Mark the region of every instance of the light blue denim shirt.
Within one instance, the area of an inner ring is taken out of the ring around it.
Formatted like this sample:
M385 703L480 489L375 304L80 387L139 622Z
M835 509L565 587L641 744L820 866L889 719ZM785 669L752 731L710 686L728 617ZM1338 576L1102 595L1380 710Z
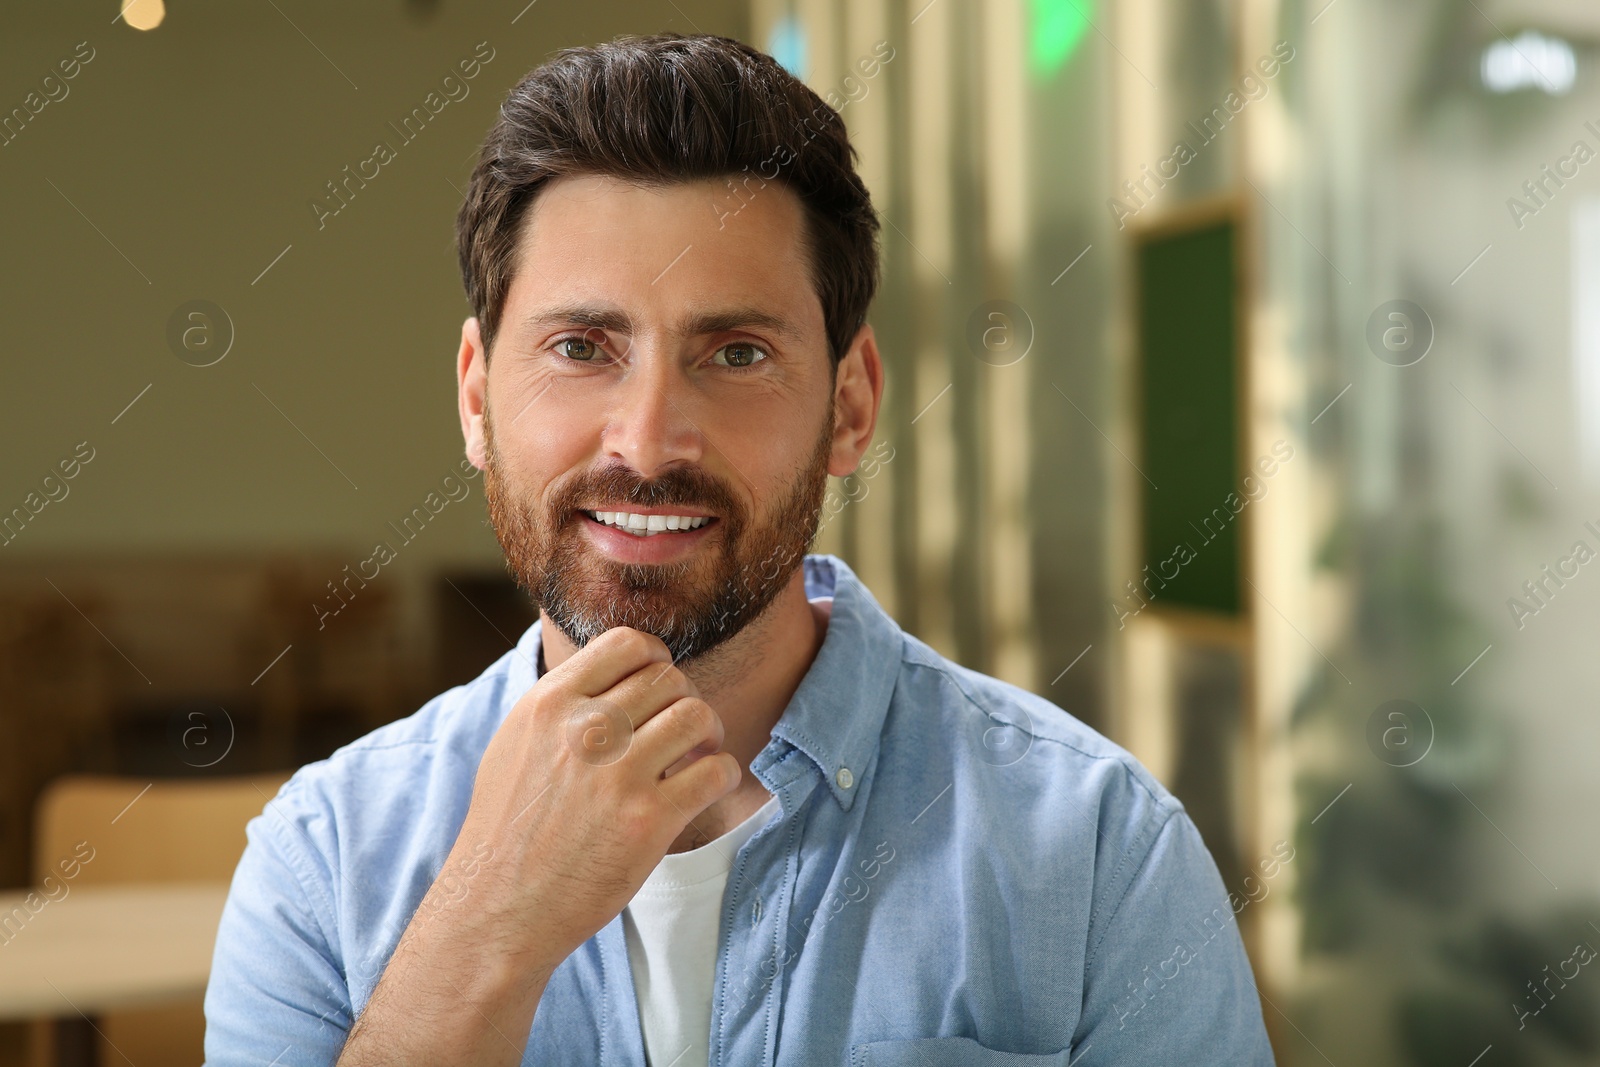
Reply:
M1218 871L1184 808L1129 755L1048 701L949 661L896 626L842 560L817 554L804 559L807 598L834 597L824 643L751 769L781 808L736 854L725 892L713 985L712 1065L832 1064L1008 1067L1272 1064L1255 984ZM331 1065L421 899L437 877L470 878L441 870L465 817L479 759L510 708L536 680L539 624L478 678L297 773L253 821L221 922L205 1007L208 1064ZM554 971L533 1023L523 1065L645 1064L639 1014L619 915Z

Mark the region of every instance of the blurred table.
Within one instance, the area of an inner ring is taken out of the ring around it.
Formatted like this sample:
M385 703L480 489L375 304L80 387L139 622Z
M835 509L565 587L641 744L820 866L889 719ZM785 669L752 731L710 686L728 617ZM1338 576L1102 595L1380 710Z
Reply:
M28 891L0 893L0 1021L45 1018L56 1020L56 1062L63 1065L96 1064L98 1015L112 1010L149 1007L204 994L216 935L229 886L220 883L110 886L70 888L68 894L31 914L25 904Z

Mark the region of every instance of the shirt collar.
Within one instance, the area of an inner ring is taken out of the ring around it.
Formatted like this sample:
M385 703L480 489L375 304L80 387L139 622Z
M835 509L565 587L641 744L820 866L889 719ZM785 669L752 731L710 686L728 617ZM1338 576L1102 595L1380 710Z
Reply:
M902 632L845 562L830 554L807 555L802 562L806 598L833 597L833 603L824 641L773 730L772 739L796 748L812 760L833 796L843 809L849 810L877 745L898 674L902 650ZM537 679L542 622L536 621L516 644L507 677L507 698L514 703ZM756 765L768 766L777 759L771 744L757 757Z
M772 733L773 739L796 747L816 764L827 787L842 808L849 811L868 765L876 751L889 702L899 672L902 650L902 633L847 564L833 555L808 555L803 563L807 599L834 597L825 639Z

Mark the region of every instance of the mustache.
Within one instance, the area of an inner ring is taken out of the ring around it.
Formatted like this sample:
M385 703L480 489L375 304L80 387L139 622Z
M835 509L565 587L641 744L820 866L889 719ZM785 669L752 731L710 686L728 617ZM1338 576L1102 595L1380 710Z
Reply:
M655 478L644 479L624 465L610 465L576 479L560 491L551 504L555 514L564 521L586 507L623 504L647 507L684 506L706 511L731 522L741 517L738 499L719 481L703 469L683 467L670 469Z

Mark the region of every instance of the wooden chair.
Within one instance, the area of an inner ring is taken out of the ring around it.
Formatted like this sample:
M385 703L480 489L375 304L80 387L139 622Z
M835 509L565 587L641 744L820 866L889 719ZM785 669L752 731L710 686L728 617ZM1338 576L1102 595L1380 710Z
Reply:
M244 827L276 793L288 773L255 776L164 780L78 775L57 778L43 792L35 812L34 878L37 884L64 859L72 858L76 844L87 840L94 848L94 858L79 869L74 886L229 881L246 845ZM204 1017L200 998L184 1004L105 1015L101 1024L104 1034L99 1063L123 1062L124 1056L140 1067L192 1066L203 1061ZM31 1064L41 1067L50 1061L51 1027L41 1022L33 1027Z

